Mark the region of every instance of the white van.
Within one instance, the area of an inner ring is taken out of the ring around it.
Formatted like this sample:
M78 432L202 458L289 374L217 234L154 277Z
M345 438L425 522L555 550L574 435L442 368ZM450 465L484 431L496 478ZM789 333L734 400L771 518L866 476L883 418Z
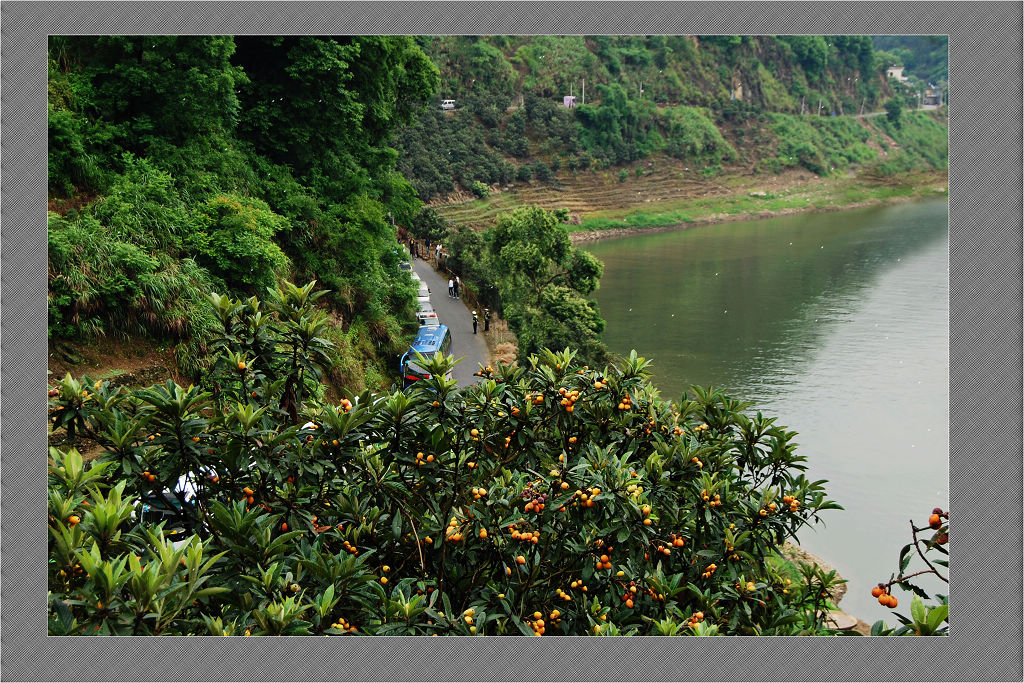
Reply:
M455 99L447 99L441 101L440 109L445 110L455 110Z

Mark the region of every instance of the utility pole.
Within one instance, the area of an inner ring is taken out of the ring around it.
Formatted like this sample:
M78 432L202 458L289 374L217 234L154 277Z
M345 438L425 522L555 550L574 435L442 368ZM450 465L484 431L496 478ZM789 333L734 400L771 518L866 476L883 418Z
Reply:
M820 116L822 107L822 101L823 100L819 99L819 105L817 115Z
M800 113L802 116L805 112L805 98L803 95L801 98L801 108Z
M859 114L863 116L864 107L866 103L866 96L862 99L862 104L860 108Z

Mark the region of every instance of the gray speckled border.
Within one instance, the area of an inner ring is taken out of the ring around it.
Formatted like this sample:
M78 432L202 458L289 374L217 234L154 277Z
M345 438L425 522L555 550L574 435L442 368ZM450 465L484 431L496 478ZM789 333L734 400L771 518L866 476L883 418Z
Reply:
M0 466L2 569L7 581L0 616L4 680L695 680L1022 680L1022 641L1022 308L1021 101L1022 7L1020 3L837 2L833 3L610 3L604 2L288 3L3 2L2 284L5 290L2 312L2 439L6 456ZM634 638L630 639L526 638L290 638L53 638L45 636L45 490L46 250L44 209L46 197L45 51L47 34L156 33L372 34L377 33L806 34L950 34L950 504L957 513L951 532L952 624L950 638Z

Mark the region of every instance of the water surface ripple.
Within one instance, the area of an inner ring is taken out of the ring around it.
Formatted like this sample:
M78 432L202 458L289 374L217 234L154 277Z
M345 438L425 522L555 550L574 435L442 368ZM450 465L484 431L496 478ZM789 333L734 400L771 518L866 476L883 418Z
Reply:
M603 339L615 353L633 350L654 360L654 381L665 397L676 399L691 385L713 385L746 400L798 433L799 451L809 458L809 477L829 479L828 491L846 510L825 513L826 526L801 534L800 544L834 564L850 584L843 608L870 622L880 618L897 623L869 594L870 587L894 571L899 550L908 541L911 516L921 525L935 505L945 508L948 498L948 211L943 199L889 207L726 224L604 240L584 246L606 264L597 299L607 324ZM945 586L935 580L925 587L946 593ZM898 594L902 609L911 597Z

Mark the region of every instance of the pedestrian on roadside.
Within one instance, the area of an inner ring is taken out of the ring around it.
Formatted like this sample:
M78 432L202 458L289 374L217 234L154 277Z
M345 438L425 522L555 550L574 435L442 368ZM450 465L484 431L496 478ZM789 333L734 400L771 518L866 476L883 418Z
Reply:
M448 294L450 298L454 298L454 281L450 278L449 277L448 284Z
M460 299L461 280L456 274L455 279L455 297Z
M484 331L487 332L489 331L489 324L491 315L489 309L485 308L484 319Z
M478 324L478 319L477 312L473 310L472 314L473 330L473 335L477 334Z

